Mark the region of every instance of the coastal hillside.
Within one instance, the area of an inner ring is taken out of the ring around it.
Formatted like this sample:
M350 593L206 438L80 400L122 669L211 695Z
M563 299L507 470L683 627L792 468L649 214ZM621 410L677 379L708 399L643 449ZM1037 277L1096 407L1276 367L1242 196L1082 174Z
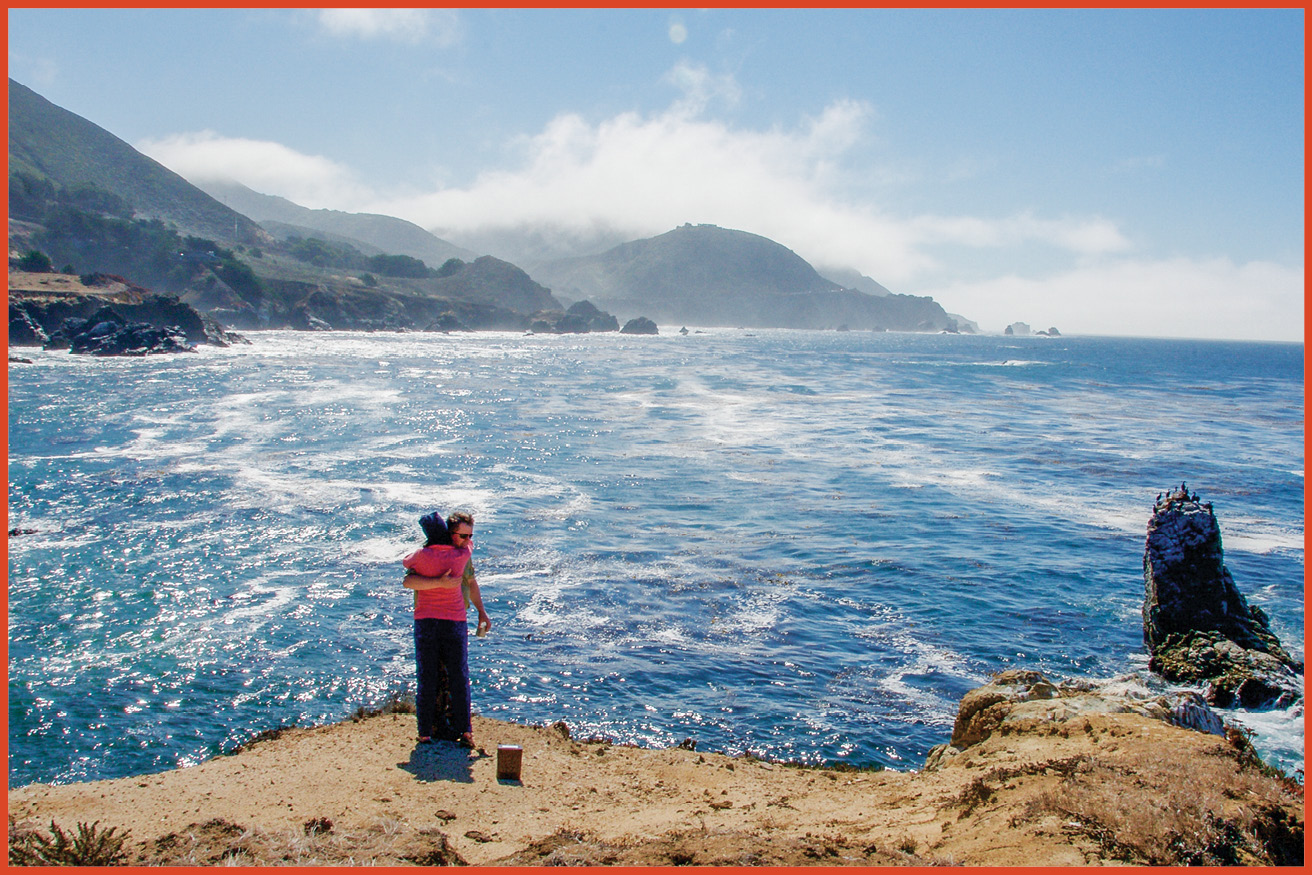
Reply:
M891 294L873 280L851 271L839 274L850 286L825 278L790 249L758 235L706 225L686 225L657 237L623 243L601 253L534 264L528 273L507 261L476 254L397 217L311 209L231 183L206 183L203 191L91 122L53 104L10 79L10 260L36 253L66 274L115 276L153 292L169 294L236 328L364 329L489 328L573 331L565 304L583 304L604 314L603 320L713 326L968 332L973 325L950 315L930 298Z
M298 226L301 236L326 235L326 239L355 243L362 251L372 247L379 251L405 255L422 260L430 266L438 267L451 257L471 262L480 254L437 237L415 224L392 216L303 207L285 198L258 193L239 183L230 181L197 181L197 186L219 201L260 223L277 236L289 236L277 232L276 226Z
M275 235L92 123L53 104L10 79L9 247L11 268L62 275L66 286L93 287L105 276L151 293L177 297L198 311L236 329L285 328L322 330L483 329L526 330L546 313L562 317L565 307L515 265L488 256L476 258L408 223L386 217L324 216L295 207L294 216L360 233L381 245L309 227L282 228ZM47 333L58 328L38 288L25 290L26 322L38 322Z
M102 202L112 198L142 218L157 219L175 226L181 233L205 236L233 243L257 243L266 236L252 220L219 202L104 129L75 114L53 104L21 84L9 78L9 167L12 217L15 177L49 181L71 192L81 193L86 201L98 194Z
M900 295L874 295L844 287L824 277L796 253L773 241L751 233L708 225L685 225L657 237L628 242L596 255L556 260L532 266L531 273L564 300L587 299L618 314L641 312L659 321L710 326L828 329L838 328L925 331L957 330L957 324L933 299Z

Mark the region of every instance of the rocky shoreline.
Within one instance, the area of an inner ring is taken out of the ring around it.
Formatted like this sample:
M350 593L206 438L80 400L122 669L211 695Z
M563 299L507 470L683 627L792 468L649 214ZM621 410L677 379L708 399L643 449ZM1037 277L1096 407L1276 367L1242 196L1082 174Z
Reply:
M9 278L9 347L37 347L103 356L139 356L194 351L198 344L226 347L245 339L216 318L248 330L271 328L317 331L356 330L466 332L476 330L521 330L536 334L577 334L613 332L624 334L658 334L657 325L644 317L631 318L622 327L614 316L582 300L563 310L543 309L525 313L468 302L410 296L376 312L345 294L331 294L319 288L305 288L298 304L285 316L273 319L263 318L248 306L240 311L223 308L201 309L202 300L152 292L115 275L95 274L84 276L16 271L11 266Z
M103 356L123 355L138 356L194 351L197 343L225 347L244 339L175 296L153 294L116 276L98 275L76 279L46 276L46 285L36 289L15 289L12 277L9 298L9 347L37 347Z

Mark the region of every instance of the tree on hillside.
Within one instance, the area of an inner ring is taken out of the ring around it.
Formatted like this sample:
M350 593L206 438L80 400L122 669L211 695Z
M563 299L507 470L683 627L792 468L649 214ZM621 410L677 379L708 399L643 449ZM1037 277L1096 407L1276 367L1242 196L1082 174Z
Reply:
M53 264L50 258L44 253L37 250L30 250L18 260L18 266L20 270L36 273L50 273L53 269Z
M371 257L368 261L368 267L371 271L385 276L407 278L425 278L431 276L432 272L422 260L404 255L393 255L382 254Z

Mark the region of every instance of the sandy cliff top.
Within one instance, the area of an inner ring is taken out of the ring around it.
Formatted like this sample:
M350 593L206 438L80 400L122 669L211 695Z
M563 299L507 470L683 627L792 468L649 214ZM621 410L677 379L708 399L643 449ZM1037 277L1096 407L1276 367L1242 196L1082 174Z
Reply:
M412 715L389 713L311 729L294 729L197 766L158 774L62 786L32 785L9 792L10 829L48 827L52 819L68 830L80 821L130 831L125 849L142 862L328 865L370 862L387 865L458 861L479 865L571 862L638 865L858 865L952 863L1002 866L1166 862L1195 845L1240 862L1268 862L1272 847L1302 845L1302 789L1262 774L1223 737L1186 730L1136 714L1091 714L1063 720L1013 720L928 772L866 772L792 766L681 749L651 750L572 740L562 730L475 718L479 752L448 745L415 745ZM496 745L523 746L521 782L497 780ZM1244 835L1263 832L1278 839L1255 851Z

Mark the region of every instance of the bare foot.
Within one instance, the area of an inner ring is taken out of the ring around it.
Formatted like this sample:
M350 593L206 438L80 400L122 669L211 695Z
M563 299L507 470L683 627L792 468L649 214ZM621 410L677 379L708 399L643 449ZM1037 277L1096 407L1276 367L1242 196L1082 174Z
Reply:
M458 743L463 747L470 749L474 749L475 745L472 732L465 732L460 737Z

